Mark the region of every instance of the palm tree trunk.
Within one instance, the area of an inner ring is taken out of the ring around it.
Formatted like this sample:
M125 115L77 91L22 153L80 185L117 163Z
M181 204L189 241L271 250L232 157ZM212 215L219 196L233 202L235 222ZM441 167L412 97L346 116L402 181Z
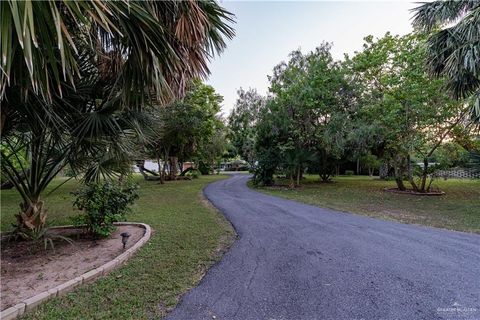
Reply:
M47 215L43 207L44 202L37 199L31 202L26 202L20 203L20 207L21 211L16 215L17 221L17 227L21 230L32 230L44 228Z

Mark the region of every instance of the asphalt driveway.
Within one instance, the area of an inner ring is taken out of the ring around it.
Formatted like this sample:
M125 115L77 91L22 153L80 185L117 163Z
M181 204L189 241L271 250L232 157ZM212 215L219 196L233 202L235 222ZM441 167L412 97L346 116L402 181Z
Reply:
M229 252L225 254L221 261L210 269L199 285L186 294L175 310L168 315L167 319L189 320L204 319L246 320L250 319L291 320L330 319L355 320L461 319L480 320L480 236L476 235L380 220L316 207L255 192L246 186L247 175L235 175L229 179L210 184L204 191L208 199L231 221L239 236Z

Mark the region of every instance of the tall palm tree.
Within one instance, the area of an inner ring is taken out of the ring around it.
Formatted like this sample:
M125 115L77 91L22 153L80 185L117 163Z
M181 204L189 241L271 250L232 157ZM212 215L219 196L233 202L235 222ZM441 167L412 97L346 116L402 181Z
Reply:
M233 16L213 1L101 1L12 1L0 1L0 49L2 53L0 79L1 124L2 145L10 151L1 153L2 170L23 197L18 216L18 227L24 230L35 230L43 227L46 216L40 196L58 172L68 164L85 173L85 179L95 180L116 170L121 172L131 150L131 136L142 134L141 120L144 109L182 95L187 81L193 77L201 77L208 74L207 60L225 48L224 38L231 38L234 34L232 27ZM23 167L16 164L21 153L27 158L28 166Z
M428 40L429 62L430 69L435 76L446 76L448 88L456 98L472 98L472 115L475 120L480 121L480 20L480 1L474 0L438 0L426 3L414 9L415 13L413 22L414 26L424 31L433 32Z

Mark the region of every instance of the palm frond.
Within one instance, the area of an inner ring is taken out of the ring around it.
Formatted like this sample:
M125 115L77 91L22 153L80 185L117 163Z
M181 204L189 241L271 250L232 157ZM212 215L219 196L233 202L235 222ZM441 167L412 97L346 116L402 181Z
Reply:
M477 94L480 87L480 2L475 0L462 1L448 0L446 1L436 1L424 4L416 9L413 23L415 27L429 32L433 31L427 41L427 49L428 55L427 64L432 74L438 77L445 77L447 88L456 99L463 99L473 96L472 119L480 121L480 111Z
M234 34L232 27L233 16L222 8L214 1L89 1L18 1L10 0L0 2L1 34L0 97L3 101L6 88L16 86L25 89L31 88L34 93L42 96L45 101L51 101L53 94L63 95L62 81L74 86L75 78L81 76L82 70L77 58L80 53L79 42L97 54L97 61L102 59L110 66L105 69L115 72L117 91L122 93L126 105L143 103L151 95L161 102L182 93L187 80L195 76L204 76L208 74L207 61L213 54L221 52L225 47L224 37L231 38Z
M460 1L456 0L442 0L440 1L436 1L425 3L411 10L415 12L413 19L413 25L418 28L426 31L430 31L436 28L456 22L459 19L467 12L475 8L479 7L479 2L475 0L464 0Z

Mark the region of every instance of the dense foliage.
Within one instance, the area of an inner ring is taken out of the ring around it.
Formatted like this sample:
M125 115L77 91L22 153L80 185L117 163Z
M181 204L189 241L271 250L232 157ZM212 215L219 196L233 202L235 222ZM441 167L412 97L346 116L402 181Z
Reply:
M222 156L226 149L225 128L223 121L219 115L223 98L215 92L214 88L195 79L187 88L186 96L169 105L153 110L149 114L153 126L153 130L144 145L144 151L137 152L147 158L156 159L159 164L158 172L161 182L166 178L172 180L176 178L179 170L184 162L197 162L212 168L217 161Z
M252 165L255 159L254 154L255 132L254 127L259 116L259 112L265 105L265 99L254 89L245 90L241 89L237 91L238 97L234 107L228 118L229 137L233 146L237 151L240 156Z
M268 97L245 98L246 93L240 90L236 108L232 112L229 123L234 145L242 156L248 158L244 151L245 140L254 141L253 155L249 153L248 160L255 164L254 182L258 185L274 184L274 173L280 173L290 180L290 188L301 184L303 172L318 173L322 182L328 182L332 176L341 172L358 173L364 168L371 176L377 169L382 176L393 175L399 190L406 190L405 180L415 192L429 192L437 169L461 164L467 167L469 160L469 153L477 149L475 141L478 131L469 115L468 101L453 99L445 89L449 81L442 77L432 78L427 67L429 55L425 42L429 35L414 33L403 36L394 36L388 33L380 38L366 37L363 50L341 61L335 61L330 54L331 45L325 43L310 53L304 54L298 50L291 53L287 62L283 62L276 66L271 77ZM451 143L458 148L455 160L453 152L447 161L445 155Z
M350 92L340 64L334 61L330 53L330 44L324 44L314 51L305 55L299 51L295 51L290 54L290 61L275 66L273 75L270 79L271 85L270 89L271 97L266 106L266 111L262 113L257 126L260 128L256 147L262 158L275 148L278 156L278 165L291 180L291 187L299 184L303 170L309 165L316 168L323 181L328 181L334 169L331 165L342 156L345 146L345 128L348 124ZM263 130L261 126L267 126L268 130Z
M82 213L76 216L73 220L75 225L86 229L86 231L95 237L108 237L115 228L113 223L121 221L125 219L125 215L130 211L130 207L138 197L138 185L131 183L127 183L123 185L108 181L101 181L103 182L90 183L83 186L78 190L73 193L76 197L73 204L76 209L82 210Z
M356 87L359 98L358 120L356 126L357 138L374 130L376 148L382 159L390 164L393 169L398 188L405 191L404 179L408 180L415 191L427 192L429 188L427 177L432 172L429 166L429 161L435 151L449 135L465 118L466 109L463 103L450 99L443 89L445 82L441 79L431 79L425 69L426 55L422 45L423 37L415 34L399 37L388 34L376 41L367 36L364 50L349 61L354 81L362 84ZM411 163L414 157L424 164L420 167ZM413 175L418 172L419 181L415 180ZM363 129L366 124L368 129Z
M226 47L225 38L233 38L233 16L214 1L142 1L134 2L122 1L4 1L0 3L1 38L0 91L1 113L0 131L2 148L1 157L2 172L23 197L18 216L18 230L37 228L45 225L46 213L41 198L45 189L56 175L68 166L87 183L105 178L121 177L130 171L133 155L144 141L152 123L149 112L185 95L186 87L192 79L207 76L208 72L207 61ZM28 159L25 166L17 166L22 158Z

